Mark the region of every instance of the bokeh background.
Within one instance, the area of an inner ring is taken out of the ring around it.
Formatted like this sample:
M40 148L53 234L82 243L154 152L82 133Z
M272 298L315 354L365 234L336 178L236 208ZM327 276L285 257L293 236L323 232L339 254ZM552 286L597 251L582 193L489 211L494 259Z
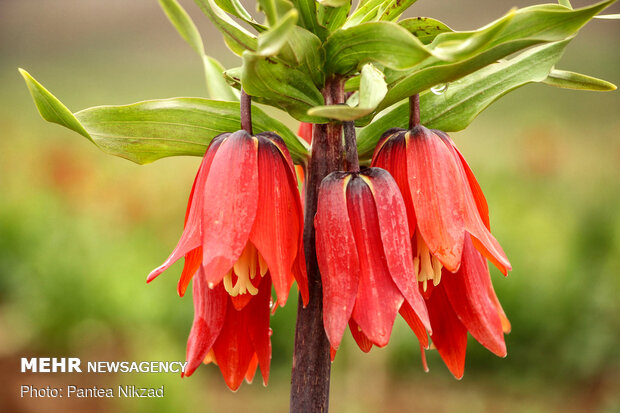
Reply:
M167 21L156 0L0 0L0 412L287 412L295 310L294 299L273 317L273 360L270 387L264 388L258 379L233 394L226 388L215 366L203 366L188 380L175 374L133 375L61 374L31 375L18 373L20 356L80 357L84 360L183 360L192 314L192 297L178 298L175 286L181 267L177 265L147 287L144 276L167 257L181 233L186 201L199 158L168 158L143 167L104 154L82 137L40 119L16 67L26 68L74 111L99 104L124 104L146 99L205 95L200 61ZM620 412L620 136L620 93L571 92L542 85L529 85L506 96L481 115L466 131L452 134L477 175L489 201L494 232L511 259L514 269L506 279L493 269L494 285L514 328L507 337L508 357L500 360L470 339L465 377L460 382L453 379L435 352L429 352L430 373L423 373L415 335L398 319L389 347L363 355L348 336L333 365L331 400L332 412ZM619 23L599 20L587 25L572 43L559 66L620 83ZM531 1L489 0L470 2L428 0L417 3L409 14L435 17L460 30L477 28L505 13L510 7L530 5ZM109 387L119 384L166 386L165 399L20 399L19 385L56 386L75 384ZM207 51L229 67L238 62L192 1L182 0L204 35Z

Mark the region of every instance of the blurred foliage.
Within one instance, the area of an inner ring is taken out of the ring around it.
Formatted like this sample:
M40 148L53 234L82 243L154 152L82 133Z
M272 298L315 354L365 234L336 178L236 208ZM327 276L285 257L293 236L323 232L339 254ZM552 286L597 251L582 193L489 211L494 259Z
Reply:
M0 391L0 411L37 411L30 402L17 399L19 356L80 356L84 360L182 360L192 317L191 297L176 297L178 265L147 287L145 275L166 257L181 233L185 204L199 158L175 158L140 167L106 155L61 128L41 122L15 67L23 64L54 90L64 90L63 99L74 111L100 102L121 104L141 99L204 94L200 63L170 26L154 1L109 1L107 8L93 0L81 2L63 0L39 10L33 3L10 0L0 3L0 82L3 92L0 109L0 377L4 385ZM409 411L472 412L619 412L620 356L618 348L620 333L620 186L619 95L574 92L534 85L515 92L484 113L468 129L453 136L476 173L489 201L493 229L512 261L514 270L506 279L493 269L494 285L514 328L507 338L508 358L499 360L471 339L463 382L453 380L434 351L429 352L430 374L423 374L416 338L399 320L389 347L362 355L348 336L333 365L332 410L338 412ZM226 389L217 369L206 365L188 380L173 374L105 376L83 376L94 384L108 387L118 383L166 385L166 398L154 401L115 399L87 407L92 411L286 411L296 308L293 299L273 317L273 372L270 387L264 390L258 379L235 394ZM602 20L583 30L563 60L563 65L618 82L617 24ZM423 15L432 15L458 29L467 29L463 19L444 2L415 8ZM471 15L473 28L500 14L513 4L506 2L484 16ZM47 381L75 383L75 375L49 375ZM183 2L198 22L205 22L190 2ZM24 16L43 23L23 30ZM53 404L47 411L69 410L65 405ZM66 16L61 8L74 7L75 16ZM214 38L214 32L204 26L205 39Z

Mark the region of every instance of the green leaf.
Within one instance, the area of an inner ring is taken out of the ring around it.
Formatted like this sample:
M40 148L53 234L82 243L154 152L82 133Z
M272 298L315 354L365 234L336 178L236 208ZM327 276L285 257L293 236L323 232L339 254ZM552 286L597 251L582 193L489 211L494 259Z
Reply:
M462 60L478 53L488 44L501 33L515 16L515 11L513 10L501 18L479 30L466 32L449 32L438 34L430 45L433 55L441 60L448 61Z
M350 2L349 0L317 0L320 5L326 6L334 8L338 8L351 3Z
M320 25L327 28L330 32L336 30L341 27L346 21L348 15L351 8L352 0L346 0L343 4L343 6L337 7L331 7L324 5L320 4L317 11L317 17Z
M293 5L289 0L258 0L258 9L264 13L270 26L273 26L277 24L278 20L295 7Z
M298 18L298 12L294 9L292 9L275 25L268 30L259 35L258 40L258 48L257 55L265 57L273 56L279 53L283 46L289 41L289 37L291 32L295 26Z
M377 16L377 20L384 21L396 21L401 15L401 14L418 0L390 0L383 3L378 11Z
M322 47L322 43L318 37L309 31L298 26L295 26L288 36L288 42L282 49L278 57L284 61L290 66L294 66L309 76L317 87L322 87L324 83L324 74L323 67L325 59L325 53Z
M58 124L74 131L94 142L89 134L69 110L54 96L28 73L28 72L20 68L18 70L24 79L37 108L40 114L44 120Z
M449 32L453 32L453 30L443 23L435 19L424 17L419 17L415 18L411 18L403 20L397 23L403 27L418 38L424 45L431 43L436 36L442 33Z
M257 47L257 41L256 37L238 24L212 0L194 0L201 9L224 36L225 41L228 47L236 54L241 55L245 50L256 51Z
M332 105L315 107L309 110L308 114L312 116L317 116L344 121L351 121L362 117L373 111L381 101L387 92L387 85L384 79L383 73L376 68L371 64L367 64L362 67L360 81L360 87L359 94L353 95L357 97L357 102L351 102L351 98L345 105ZM349 102L358 104L353 107L348 105Z
M612 91L618 88L613 84L604 80L577 73L568 71L553 69L543 82L548 85L561 88L594 91Z
M388 94L377 110L381 110L407 97L436 85L454 81L483 67L523 49L548 41L559 41L571 36L597 13L609 5L613 0L578 10L569 10L559 5L548 5L544 7L531 7L517 11L498 36L489 42L480 53L461 61L448 63L439 61L432 57L425 62L425 66L403 73L401 78L390 83ZM531 22L532 27L528 26L527 21ZM545 20L547 24L538 24ZM364 123L370 122L370 116Z
M223 68L219 62L215 59L206 55L204 51L204 46L200 35L195 25L187 13L176 0L159 0L159 3L173 25L182 37L202 59L208 93L207 97L214 99L227 100L235 101L239 99L232 89L225 81L222 74Z
M558 0L558 4L559 4L570 9L572 9L573 8L570 2L570 0Z
M329 73L348 74L356 71L362 64L371 62L395 69L404 69L412 67L427 58L430 54L424 45L414 36L401 26L390 22L368 22L346 29L339 29L331 35L325 44L326 56L326 68Z
M479 113L500 97L512 90L531 82L540 82L545 80L555 64L560 58L569 40L542 45L527 51L511 60L493 64L452 83L445 93L438 95L428 92L420 95L421 122L428 127L442 130L447 132L461 130L468 126ZM367 126L361 129L358 135L358 148L361 158L371 156L375 146L383 132L392 127L408 128L409 101L403 101Z
M235 90L229 86L225 79L223 74L224 68L217 60L207 55L203 55L203 63L206 80L207 90L207 98L219 100L238 101L239 97Z
M500 35L491 42L490 46L492 46L516 39L534 38L540 41L552 42L562 40L573 34L577 31L594 16L612 4L616 0L607 0L584 8L572 10L560 5L554 4L539 5L528 7L518 10L510 23Z
M256 96L262 98L262 102L286 111L292 116L301 121L309 122L324 121L324 119L308 116L307 111L312 107L322 105L324 101L321 93L314 84L311 77L305 73L276 61L266 59L246 51L243 56L243 65L241 77L243 88L250 96Z
M202 39L195 25L187 13L176 0L159 0L160 5L170 21L174 26L182 37L194 50L198 55L202 56L204 53L204 48Z
M215 3L224 11L236 17L241 19L250 25L259 32L265 31L267 27L256 22L254 19L238 0L215 0Z
M607 20L620 19L620 14L610 14L606 15L600 15L594 16L594 18L599 19Z
M327 29L319 24L317 17L316 2L315 0L291 0L294 6L299 12L300 16L299 21L299 25L304 28L315 34L320 39L324 41L328 34Z
M20 69L40 114L45 120L62 125L84 136L105 152L141 164L148 163L164 157L183 155L203 156L211 139L221 133L235 131L240 129L239 103L211 100L200 98L179 98L145 101L123 106L102 106L90 108L73 114L55 97L25 71ZM307 150L294 133L281 123L273 119L254 106L252 110L253 125L255 132L274 131L283 138L295 162L302 162L307 155Z

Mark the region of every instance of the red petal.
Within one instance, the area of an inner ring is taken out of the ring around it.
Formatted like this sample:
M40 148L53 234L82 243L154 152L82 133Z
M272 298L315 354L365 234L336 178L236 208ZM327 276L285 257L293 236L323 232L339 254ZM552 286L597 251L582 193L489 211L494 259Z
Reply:
M268 137L273 144L278 148L288 167L288 177L290 186L294 195L299 222L299 249L296 260L297 260L293 267L293 275L297 282L304 306L308 305L309 297L305 256L303 242L304 214L303 201L299 191L300 187L297 176L301 174L302 190L303 195L304 180L303 169L300 165L295 165L285 144L281 137L274 133L268 132L264 132L258 135ZM297 167L302 169L300 174Z
M255 375L256 370L258 366L258 358L256 354L254 354L250 362L250 364L246 373L245 378L246 382L250 384L251 384Z
M282 307L286 302L290 288L293 282L292 269L299 250L299 242L302 229L299 225L302 212L300 207L299 196L296 185L291 187L288 175L291 170L285 163L278 148L267 139L259 135L258 164L259 187L258 208L254 225L250 234L250 239L259 251L265 260L271 273L279 303Z
M311 123L301 122L299 126L298 132L298 136L305 140L309 145L312 141L312 132L313 124Z
M506 356L506 349L500 317L494 304L488 294L489 288L492 288L487 264L485 259L474 247L470 239L466 236L460 270L454 274L444 271L442 282L448 298L459 319L476 340L492 352L501 357Z
M379 168L369 168L360 175L373 193L380 230L380 234L384 253L391 277L405 299L413 309L426 328L430 331L430 323L424 301L419 291L412 258L412 247L407 226L405 205L399 189L394 180L387 171Z
M447 269L453 272L457 270L460 263L464 237L464 227L463 216L465 212L462 183L459 179L460 172L451 151L438 136L422 126L417 126L408 132L407 145L407 168L410 188L416 215L418 228L431 253L437 257Z
M388 344L395 318L404 300L403 296L394 283L390 274L383 249L377 211L371 190L360 176L353 176L347 186L347 204L360 263L360 280L355 304L352 315L355 321L361 328L369 339L377 346L382 347Z
M190 376L195 370L200 365L218 337L223 327L227 311L227 299L228 295L222 285L217 286L212 290L207 288L205 276L201 268L194 277L193 288L194 310L194 319L187 346L187 358L188 364L183 375Z
M337 350L330 346L330 362L331 360L332 364L335 359L336 353L337 355Z
M246 309L248 320L248 332L255 352L257 356L260 367L264 385L267 385L269 377L271 357L272 353L270 335L270 312L271 290L271 279L268 274L261 283L258 293L251 301Z
M372 348L372 343L364 333L353 319L349 319L349 327L352 335L359 347L363 352L368 353Z
M241 384L250 366L250 362L255 354L250 336L248 330L248 316L247 307L243 310L239 311L235 310L230 300L229 300L225 323L213 347L216 360L227 386L235 392Z
M201 206L204 201L204 193L201 189L196 195L196 199L194 199L194 194L196 187L201 188L204 186L214 156L222 142L229 134L225 133L217 136L212 140L207 150L193 183L188 202L184 223L184 230L180 240L170 256L162 265L150 273L147 279L147 284L155 278L181 257L189 254L197 247L201 244L200 230L201 224ZM189 265L186 263L178 288L179 295L183 296L188 284L195 272L197 268L193 270L195 259Z
M464 325L460 322L451 306L444 290L443 281L433 289L433 293L427 303L430 318L433 331L431 338L433 342L444 362L453 375L458 379L462 378L464 371L465 359L467 340L467 331Z
M200 266L202 259L202 247L198 247L185 255L185 259L184 266L180 279L178 283L177 290L179 296L183 297L185 294L188 285L194 275Z
M405 301L401 307L399 312L404 319L412 330L418 339L422 348L428 348L429 344L427 330L426 328L410 305Z
M463 184L465 207L465 228L469 233L475 237L474 244L479 251L484 255L505 275L511 269L511 265L501 246L489 231L490 226L489 222L488 207L481 189L468 165L449 137L445 134L443 134L445 144L451 151L460 171Z
M256 216L258 197L257 140L244 131L239 131L230 135L221 145L213 160L204 188L204 192L208 200L203 206L202 230L203 266L210 286L217 284L238 259L246 244Z
M401 133L392 135L384 143L380 151L376 151L372 161L371 166L385 169L390 173L396 182L401 193L406 207L409 230L409 238L413 237L416 226L416 217L408 181L407 164L407 158L405 138L406 131L402 130Z
M511 329L511 324L506 315L498 299L491 283L488 283L488 295L490 299L493 303L500 318L503 332L506 334L510 333Z
M350 179L347 174L335 172L323 179L319 191L314 225L316 232L316 251L323 287L323 318L326 334L333 348L338 349L348 321L351 316L353 310L360 277L359 259L347 208L346 187Z

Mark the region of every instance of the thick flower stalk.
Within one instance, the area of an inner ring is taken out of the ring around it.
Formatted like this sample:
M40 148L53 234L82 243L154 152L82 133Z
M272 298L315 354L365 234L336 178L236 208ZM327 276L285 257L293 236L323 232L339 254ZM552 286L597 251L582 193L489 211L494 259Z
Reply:
M175 249L166 261L148 276L149 283L181 257L185 257L185 263L178 286L179 295L183 295L190 281L194 279L195 318L188 344L188 376L212 350L229 387L236 389L242 377L256 368L255 358L260 365L265 381L267 376L270 356L269 344L269 312L272 282L275 289L278 304L284 306L294 279L297 281L304 303L309 299L302 242L303 214L294 167L287 149L282 140L274 133L266 132L253 136L242 130L237 132L222 134L213 139L200 166L189 199L183 234Z
M510 331L510 325L492 288L486 259L490 260L502 273L507 274L511 266L502 248L490 232L488 206L481 189L469 167L451 139L442 131L430 130L419 124L419 114L413 109L411 129L391 129L384 133L373 155L372 166L384 168L392 174L403 196L407 212L409 234L412 244L415 277L419 283L428 308L434 345L453 374L459 379L463 374L468 331L483 345L499 356L506 356L504 333Z
M319 192L317 212L315 218L317 258L323 281L323 319L327 336L332 348L332 356L338 348L347 325L361 349L368 352L373 344L382 347L388 344L395 318L401 307L408 322L415 319L411 326L425 347L428 343L426 330L430 330L430 323L424 302L414 278L414 265L411 255L411 244L407 226L405 205L396 183L386 171L379 168L369 168L359 172L333 172L322 181Z

